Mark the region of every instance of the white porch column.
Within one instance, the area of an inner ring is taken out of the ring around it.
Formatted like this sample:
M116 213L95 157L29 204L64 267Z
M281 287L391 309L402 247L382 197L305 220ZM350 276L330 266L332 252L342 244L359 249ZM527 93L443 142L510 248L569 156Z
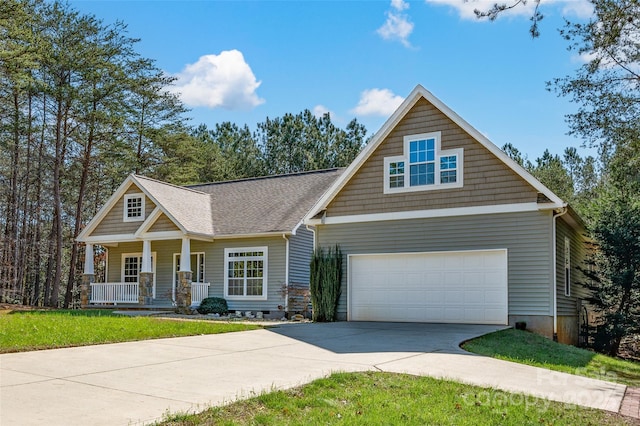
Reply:
M81 307L84 308L89 306L91 298L91 284L95 281L94 258L93 244L86 244L85 249L85 256L84 271L80 288L80 299Z
M138 300L140 305L152 305L154 296L153 292L154 286L154 276L152 267L151 246L151 240L143 240L143 249L139 277L139 287Z
M182 237L182 244L180 260L180 272L184 272L191 271L190 256L190 241L188 237Z
M140 272L143 273L152 273L151 256L151 241L147 240L143 240L143 247L141 267Z
M84 275L95 275L94 266L94 256L93 245L87 243L85 249Z

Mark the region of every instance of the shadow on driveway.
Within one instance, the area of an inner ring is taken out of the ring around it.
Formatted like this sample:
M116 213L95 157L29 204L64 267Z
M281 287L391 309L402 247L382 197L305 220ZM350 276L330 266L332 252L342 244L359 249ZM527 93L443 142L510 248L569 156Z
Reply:
M470 354L459 347L461 342L489 333L507 328L506 326L494 325L446 324L407 323L369 322L335 322L333 323L307 323L269 328L269 331L340 354L353 353L373 353L388 352L429 353L433 352L463 354Z

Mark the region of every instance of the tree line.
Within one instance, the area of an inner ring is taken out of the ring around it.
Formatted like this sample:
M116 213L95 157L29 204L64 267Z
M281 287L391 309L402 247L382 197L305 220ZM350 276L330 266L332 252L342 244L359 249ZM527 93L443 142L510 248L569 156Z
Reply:
M178 97L167 90L173 82L151 59L142 57L136 50L137 39L130 37L123 22L107 25L94 16L81 14L64 2L37 0L6 0L0 3L0 302L70 307L75 299L83 261L82 247L73 240L129 173L141 174L180 185L344 166L350 163L365 143L366 129L354 119L343 130L333 124L328 114L316 118L309 110L259 122L255 131L229 122L218 124L211 130L205 125L189 127L186 116L187 110Z
M573 73L547 82L547 89L569 99L576 107L576 111L566 117L570 133L581 139L587 147L595 148L598 153L597 162L590 158L576 159L573 152L565 152L562 157L546 153L534 163L528 162L511 146L505 147L508 154L525 166L548 186L566 200L573 202L586 220L592 242L591 257L582 268L588 279L584 284L593 292L588 302L600 315L593 343L598 350L617 356L623 339L640 332L640 42L640 2L636 0L589 0L594 12L588 21L582 22L567 21L559 33L567 41L569 50L586 61ZM504 4L497 4L488 10L475 12L478 17L494 20L499 15L515 7L521 7L527 3L520 0L512 0ZM531 19L530 33L534 38L540 36L539 26L546 3L536 0Z

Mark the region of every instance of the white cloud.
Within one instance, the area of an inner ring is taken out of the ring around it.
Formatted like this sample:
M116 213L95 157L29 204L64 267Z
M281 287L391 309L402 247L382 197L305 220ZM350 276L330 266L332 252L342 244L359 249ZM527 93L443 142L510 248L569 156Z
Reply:
M414 28L414 24L410 20L409 16L401 12L409 8L409 4L401 0L391 0L391 10L386 12L387 18L386 22L376 31L384 40L396 40L401 42L406 47L411 47L408 37L410 36Z
M579 18L585 19L591 17L594 11L593 4L586 0L574 0L572 1L566 1L563 10L563 15L573 15Z
M375 88L364 90L361 94L359 102L357 106L350 111L354 114L364 116L369 115L390 116L405 99L400 96L396 95L388 89L379 89Z
M409 4L403 0L391 0L391 7L399 11L405 10L409 8Z
M219 55L212 54L201 56L196 63L186 65L180 73L176 74L177 80L175 84L170 90L174 93L178 93L185 104L192 107L222 108L232 110L248 110L266 102L255 93L262 82L258 81L250 67L245 61L242 53L237 50L222 51Z
M332 118L334 117L334 113L326 107L320 104L315 106L312 110L313 115L317 118L320 118L324 116L324 114L329 113Z
M428 4L447 6L451 7L458 11L461 18L477 20L474 10L488 11L496 2L496 0L424 0ZM540 10L544 16L544 9L554 4L563 6L563 14L572 15L582 18L590 16L593 10L592 6L588 0L545 0L541 3ZM518 16L531 17L536 5L535 1L531 0L523 4L521 3L512 9L506 10L501 14L505 16ZM498 5L505 2L498 1ZM508 5L512 2L506 2Z

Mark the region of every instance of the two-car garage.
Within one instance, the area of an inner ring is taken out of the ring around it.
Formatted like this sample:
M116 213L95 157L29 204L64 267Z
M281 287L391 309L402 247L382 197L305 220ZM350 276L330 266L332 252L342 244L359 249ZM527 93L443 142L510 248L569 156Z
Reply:
M348 320L356 321L437 322L452 323L508 324L508 257L506 249L446 252L374 254L353 254L348 256Z

